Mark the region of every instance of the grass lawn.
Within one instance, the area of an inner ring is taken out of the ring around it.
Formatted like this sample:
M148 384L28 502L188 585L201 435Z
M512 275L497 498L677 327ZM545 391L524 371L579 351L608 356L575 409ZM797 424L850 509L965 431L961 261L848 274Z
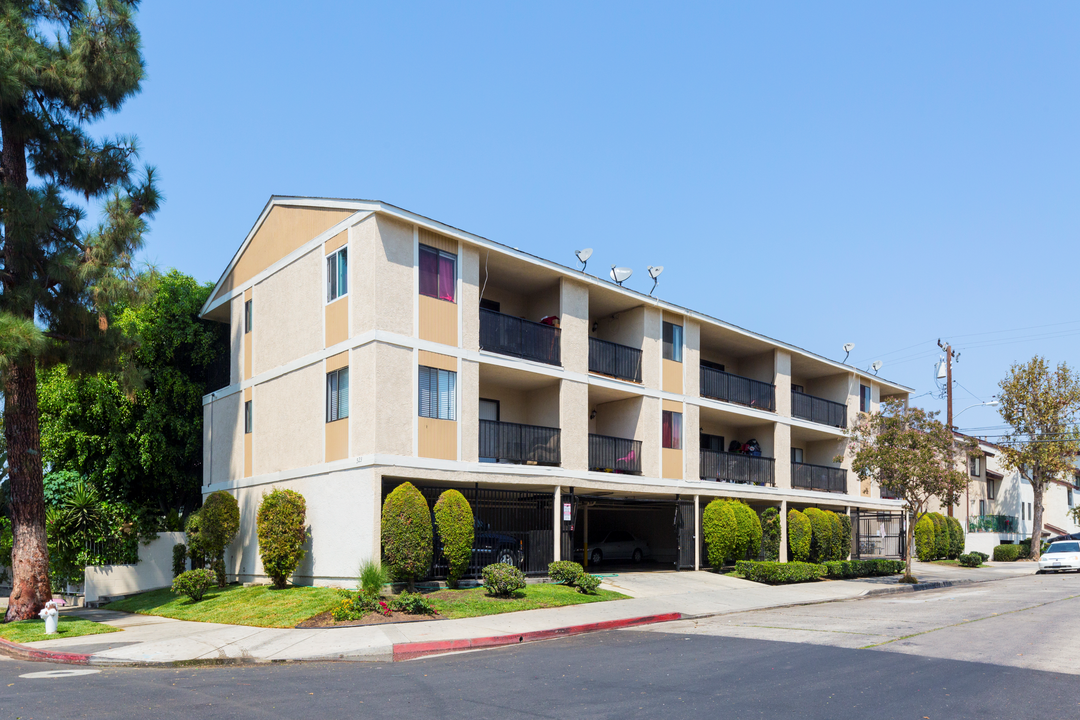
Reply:
M448 618L460 618L480 616L535 609L623 599L628 597L620 593L599 589L596 595L581 594L573 587L544 583L540 584L530 584L510 598L498 598L489 596L483 588L439 591L426 595L440 614Z
M207 592L202 601L195 603L185 596L175 595L168 589L147 592L107 604L105 609L194 621L263 627L291 628L308 618L329 610L341 601L336 589L317 587L292 587L282 590L273 590L268 586L245 587L238 585L230 585L223 589L214 588Z
M36 619L0 624L0 637L11 642L26 643L44 640L79 637L79 636L118 632L119 628L87 620L60 616L56 635L45 635L45 624L43 620Z

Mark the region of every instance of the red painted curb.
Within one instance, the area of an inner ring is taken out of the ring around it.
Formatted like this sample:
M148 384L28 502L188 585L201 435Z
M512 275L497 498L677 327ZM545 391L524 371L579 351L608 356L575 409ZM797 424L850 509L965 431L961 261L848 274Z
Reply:
M16 659L38 662L47 662L77 665L90 665L90 655L83 654L56 652L32 648L0 638L0 653Z
M613 629L678 620L682 618L681 612L669 613L593 623L525 633L458 640L400 643L393 645L393 661L409 660L429 655L473 649L497 647Z

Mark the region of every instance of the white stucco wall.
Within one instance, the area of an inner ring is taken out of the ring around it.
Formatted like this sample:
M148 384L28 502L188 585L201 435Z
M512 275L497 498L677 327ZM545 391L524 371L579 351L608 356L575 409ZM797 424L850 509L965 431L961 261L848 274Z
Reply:
M317 248L255 285L253 292L252 373L257 375L323 349L324 344L323 295L324 290L323 275L324 255L321 248Z
M181 532L163 532L147 545L140 544L138 551L139 555L139 563L130 565L89 566L85 568L85 600L88 604L97 602L103 597L117 597L172 586L172 551L176 543L185 543L185 534Z
M322 363L316 363L254 386L253 396L253 474L263 474L311 466L323 462L325 455L325 374Z

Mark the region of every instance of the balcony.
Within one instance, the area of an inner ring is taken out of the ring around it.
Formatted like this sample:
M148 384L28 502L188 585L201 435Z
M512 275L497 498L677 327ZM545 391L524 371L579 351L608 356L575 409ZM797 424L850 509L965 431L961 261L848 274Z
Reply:
M775 411L775 385L735 375L703 365L700 369L700 396L770 411Z
M708 450L700 450L700 475L702 479L744 484L773 486L775 482L774 476L775 460L771 458Z
M561 462L560 429L554 428L486 420L479 420L479 458L519 464L557 465Z
M842 468L816 465L805 463L791 462L791 479L792 487L817 491L837 493L847 493L847 471Z
M589 468L593 471L609 472L641 475L641 461L642 441L600 435L589 434Z
M1019 524L1017 516L999 515L979 515L981 516L970 517L968 523L968 528L969 532L984 532L1015 533L1019 533Z
M487 351L526 359L557 366L561 365L560 332L558 328L482 308L479 310L480 330L480 348Z
M642 383L642 350L592 337L589 337L589 371L638 383Z
M813 422L845 429L847 425L847 405L831 401L792 390L792 416Z

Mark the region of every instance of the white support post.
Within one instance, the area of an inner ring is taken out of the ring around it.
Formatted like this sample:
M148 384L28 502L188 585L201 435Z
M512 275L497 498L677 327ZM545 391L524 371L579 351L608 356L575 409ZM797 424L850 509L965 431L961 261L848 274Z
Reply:
M780 562L788 562L788 539L787 516L788 511L787 504L787 500L782 500L780 508L780 524L781 530L779 556Z
M561 560L561 515L562 511L561 490L561 486L556 486L554 490L553 510L554 508L553 527L554 546L553 549L553 560L557 562Z
M695 494L694 499L694 541L695 545L694 550L694 571L700 570L700 550L701 544L700 539L700 513L699 509L700 505L700 496Z

